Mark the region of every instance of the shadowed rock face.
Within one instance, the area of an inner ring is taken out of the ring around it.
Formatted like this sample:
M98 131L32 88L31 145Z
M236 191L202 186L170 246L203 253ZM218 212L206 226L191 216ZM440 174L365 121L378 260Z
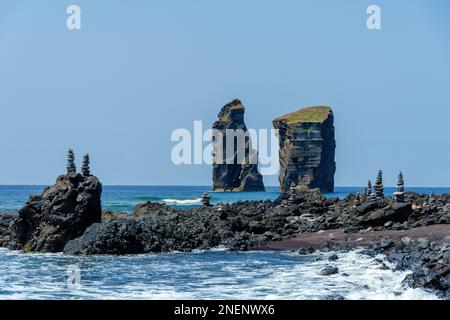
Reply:
M22 249L26 251L51 252L61 252L68 241L82 235L88 226L101 220L101 198L102 186L98 179L94 176L85 177L78 173L70 173L58 177L56 182L53 186L46 188L40 196L31 196L16 218L11 222L8 243L2 244L13 249Z
M258 172L257 161L257 152L252 148L250 136L246 135L244 143L245 143L244 153L238 154L238 140L231 138L228 141L233 141L234 145L227 145L227 132L228 128L236 133L240 130L245 133L249 133L244 121L244 116L245 108L239 99L235 99L223 107L218 115L218 119L213 125L213 129L218 130L222 133L222 137L214 140L214 146L216 155L221 152L224 160L223 163L214 162L213 167L213 191L263 191L265 190L261 174ZM233 148L234 152L230 158L233 163L225 164L225 159L227 155L226 148ZM246 161L239 161L240 156L244 156Z
M327 107L309 107L284 115L273 120L274 127L279 130L279 141L280 149L279 153L280 163L280 167L279 182L281 191L286 191L291 188L304 189L318 189L322 192L333 192L334 186L335 160L335 144L333 119L333 114L331 108Z

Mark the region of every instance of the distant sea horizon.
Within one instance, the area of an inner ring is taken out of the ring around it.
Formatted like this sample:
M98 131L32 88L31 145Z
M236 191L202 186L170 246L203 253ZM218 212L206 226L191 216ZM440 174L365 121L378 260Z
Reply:
M212 204L222 203L231 203L239 201L254 200L275 200L280 194L277 186L266 186L266 192L215 192L211 190L211 186L161 185L103 185L102 200L102 207L106 210L115 211L132 212L135 205L139 203L150 201L158 202L173 206L182 209L189 209L197 207L202 203L200 197L202 193L207 192L211 194L212 198ZM19 210L23 206L30 195L39 195L47 185L0 185L0 212L14 212ZM356 187L341 186L337 186L333 193L323 194L327 197L334 197L343 198L351 193L360 193L364 191L364 187L360 186ZM433 193L437 194L450 193L450 187L406 187L405 192L412 192L432 194ZM384 187L385 195L392 195L395 191L395 187Z

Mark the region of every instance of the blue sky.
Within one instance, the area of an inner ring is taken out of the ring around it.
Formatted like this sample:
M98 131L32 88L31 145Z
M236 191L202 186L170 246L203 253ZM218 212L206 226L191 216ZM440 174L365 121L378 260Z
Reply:
M408 186L450 186L450 132L450 2L443 1L288 0L280 1L246 0L211 1L207 0L113 1L36 1L0 0L0 184L49 184L65 169L65 150L71 146L80 160L83 153L91 153L93 171L106 184L156 184L207 185L211 183L211 169L208 165L175 166L169 158L174 143L169 138L175 128L193 128L193 120L203 120L206 126L212 124L221 106L233 98L240 98L246 106L246 124L253 128L271 128L271 119L306 105L332 105L335 114L337 171L335 178L337 186L363 186L380 168L385 171L385 185L394 185L398 170L403 169ZM82 8L81 30L69 31L66 27L66 6L76 4ZM366 29L366 7L375 3L381 7L382 30ZM264 177L265 185L277 185L277 176Z

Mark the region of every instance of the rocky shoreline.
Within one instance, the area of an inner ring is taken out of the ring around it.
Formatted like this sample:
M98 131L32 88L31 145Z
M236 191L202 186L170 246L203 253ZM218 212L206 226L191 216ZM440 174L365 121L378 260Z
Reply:
M393 271L413 271L403 281L403 285L414 288L422 288L433 292L443 299L450 299L450 276L450 224L437 224L401 230L384 229L376 231L367 229L352 233L348 233L343 229L334 229L311 232L301 233L292 238L279 241L271 241L261 250L288 250L295 251L301 254L307 254L315 252L344 252L358 248L362 248L362 253L374 257L382 254L394 266ZM333 271L333 275L340 272L332 263L339 258L334 253L330 258L330 264L328 269L323 271L327 273ZM380 268L388 268L383 261L379 260Z
M366 195L352 194L343 199L323 197L318 191L302 191L294 189L282 194L274 201L243 201L230 204L205 205L191 210L179 210L156 202L147 202L136 206L132 214L101 212L101 185L97 178L76 173L70 173L59 177L54 185L48 188L39 196L32 196L18 213L0 214L0 246L30 252L63 252L67 254L132 254L177 251L189 252L195 249L208 249L222 245L234 251L258 250L297 249L301 254L317 250L346 250L357 247L364 247L367 254L375 255L383 252L400 269L414 271L405 281L410 286L436 290L443 298L449 298L450 276L449 245L450 221L450 195L423 195L405 192L404 202L396 202L395 197L387 196L374 198Z

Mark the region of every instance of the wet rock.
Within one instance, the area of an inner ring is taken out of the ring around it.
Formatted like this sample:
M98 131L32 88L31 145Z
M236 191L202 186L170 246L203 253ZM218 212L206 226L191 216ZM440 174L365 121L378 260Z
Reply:
M447 285L441 281L440 277L436 273L431 273L428 275L422 275L417 273L413 273L406 276L402 283L409 286L413 288L424 288L431 289L439 291L447 291Z
M337 261L339 258L337 254L332 254L332 255L328 257L328 260L333 261Z
M18 218L18 213L0 213L0 247L7 246L13 249L20 249L21 245L22 244L18 243L13 231L13 225L14 221Z
M326 266L325 268L321 270L321 275L328 276L336 274L340 271L339 270L337 267L331 266Z
M315 249L311 247L307 247L309 248L301 248L296 252L300 255L304 255L311 254L315 252Z

